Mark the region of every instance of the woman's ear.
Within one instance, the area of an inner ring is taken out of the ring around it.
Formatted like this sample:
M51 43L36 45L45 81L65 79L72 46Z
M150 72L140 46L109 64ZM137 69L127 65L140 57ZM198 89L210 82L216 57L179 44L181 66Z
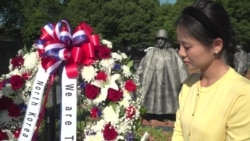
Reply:
M215 40L214 38L213 45L213 52L216 54L220 53L223 47L223 40L220 38L216 38Z

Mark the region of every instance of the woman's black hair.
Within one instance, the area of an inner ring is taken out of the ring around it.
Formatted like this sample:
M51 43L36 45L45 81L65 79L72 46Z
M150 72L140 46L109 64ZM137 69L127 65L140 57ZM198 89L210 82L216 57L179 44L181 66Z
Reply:
M232 58L235 51L235 43L234 41L232 28L229 16L224 8L220 3L212 1L213 0L200 0L195 3L191 6L186 7L182 12L181 16L177 19L176 24L176 26L182 30L186 31L186 33L197 39L197 40L203 44L208 47L212 45L214 39L219 37L223 40L223 44L222 53L221 53L227 63L231 66L233 66L233 60Z

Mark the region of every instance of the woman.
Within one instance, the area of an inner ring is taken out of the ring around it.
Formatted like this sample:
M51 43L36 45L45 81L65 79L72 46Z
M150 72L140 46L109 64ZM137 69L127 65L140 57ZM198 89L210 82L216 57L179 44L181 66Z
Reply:
M177 39L180 44L180 48L179 53L187 67L194 67L199 68L200 72L190 75L183 85L179 97L179 109L177 110L176 119L172 141L243 141L250 140L250 81L236 72L230 65L233 60L232 56L235 46L232 42L232 33L230 20L225 10L222 5L216 2L207 0L203 0L191 6L185 8L176 23L177 27Z

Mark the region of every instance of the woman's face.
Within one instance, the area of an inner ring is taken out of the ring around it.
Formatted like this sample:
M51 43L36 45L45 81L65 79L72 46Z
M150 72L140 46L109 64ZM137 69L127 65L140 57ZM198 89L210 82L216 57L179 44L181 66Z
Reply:
M177 39L180 45L179 47L179 54L182 58L188 69L195 69L193 68L202 69L206 69L211 64L214 59L214 54L213 49L206 47L202 44L200 42L177 29Z

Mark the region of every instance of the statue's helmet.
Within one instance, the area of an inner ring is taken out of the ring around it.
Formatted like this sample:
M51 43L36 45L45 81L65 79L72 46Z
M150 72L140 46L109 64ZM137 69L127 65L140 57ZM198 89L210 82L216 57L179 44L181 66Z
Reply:
M168 39L168 35L166 30L162 29L161 29L156 32L156 36L155 39L159 38L163 38Z

